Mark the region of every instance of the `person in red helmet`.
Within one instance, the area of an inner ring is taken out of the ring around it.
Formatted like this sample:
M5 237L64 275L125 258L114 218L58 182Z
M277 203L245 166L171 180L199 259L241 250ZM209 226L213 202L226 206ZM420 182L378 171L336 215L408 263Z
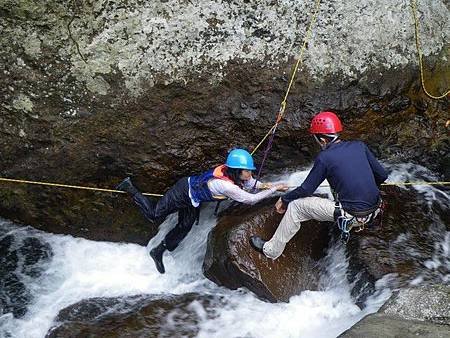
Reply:
M304 182L294 190L282 196L275 204L276 212L285 214L272 238L267 241L257 236L250 237L250 243L254 248L269 258L276 259L282 254L287 243L299 230L302 222L313 219L319 221L336 221L342 232L344 239L348 238L351 228L355 226L362 227L367 224L371 224L381 211L381 201L379 187L388 177L387 173L364 143L360 141L344 141L339 138L339 134L343 129L341 121L333 112L325 111L314 116L311 123L310 132L322 149L316 158L313 167ZM312 197L313 193L325 179L327 179L335 197L335 201L326 198Z

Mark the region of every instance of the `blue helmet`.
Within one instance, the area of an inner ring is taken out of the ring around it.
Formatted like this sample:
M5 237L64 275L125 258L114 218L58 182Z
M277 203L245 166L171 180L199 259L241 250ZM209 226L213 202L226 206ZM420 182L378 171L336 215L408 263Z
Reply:
M235 149L228 153L227 159L225 165L230 168L242 169L251 170L256 170L253 160L252 156L250 153L243 149Z

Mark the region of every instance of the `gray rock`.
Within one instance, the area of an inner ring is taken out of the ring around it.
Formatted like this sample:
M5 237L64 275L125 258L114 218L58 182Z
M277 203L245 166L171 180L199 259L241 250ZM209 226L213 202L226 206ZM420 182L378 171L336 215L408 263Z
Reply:
M54 1L4 1L0 3L0 50L2 99L0 103L0 171L4 177L106 188L112 188L126 176L132 175L144 192L163 193L181 177L207 169L223 161L229 148L238 145L253 148L271 127L287 87L291 67L298 53L309 19L312 2L262 0L257 7L250 1L156 1L116 0L66 4ZM279 127L265 170L276 172L310 163L316 148L307 131L311 116L320 110L333 108L342 116L346 130L343 136L362 139L384 157L393 156L428 164L435 170L445 170L445 163L439 164L448 139L447 130L438 127L448 115L449 99L433 101L422 93L415 55L412 25L404 17L410 10L406 4L397 5L387 0L371 2L353 0L336 4L322 2L319 18L304 57L304 64L290 93L284 122ZM128 200L110 194L4 183L0 182L0 215L51 232L69 234L97 240L126 241L144 244L158 229L146 221ZM434 69L429 89L436 93L443 89L449 76L446 34L449 30L448 11L443 0L435 0L432 6L420 3L419 9L427 18L427 27L443 34L435 34L422 41L427 64ZM424 139L419 151L412 146L419 139ZM388 152L393 145L398 146L398 153ZM255 156L258 163L262 157L261 149ZM419 115L425 116L419 122L413 118Z
M432 286L422 286L414 288L403 289L395 293L383 306L378 313L367 316L351 328L339 336L343 338L364 337L370 338L381 337L427 337L446 338L450 337L450 286L444 285L434 285Z
M420 337L433 338L446 338L450 337L450 330L448 325L439 325L425 322L406 320L399 318L394 318L390 316L378 314L374 314L368 316L348 330L339 336L339 338L412 338Z
M404 319L413 320L426 321L441 324L450 325L450 286L440 285L436 285L432 286L421 286L414 288L403 289L395 293L383 306L379 312L387 315L398 316Z

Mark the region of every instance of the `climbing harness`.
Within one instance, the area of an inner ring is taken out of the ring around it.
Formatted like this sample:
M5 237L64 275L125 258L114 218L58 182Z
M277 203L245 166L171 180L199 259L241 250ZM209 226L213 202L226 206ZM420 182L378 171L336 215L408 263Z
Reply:
M385 203L380 197L379 201L375 207L364 211L352 212L345 211L342 206L338 199L335 200L335 206L334 217L336 224L338 228L341 232L341 240L345 243L347 243L350 237L350 233L353 228L355 232L359 232L363 230L367 227L371 228L375 227L376 220L379 220L378 228L382 226L382 219L385 208Z
M441 99L445 97L450 93L450 89L448 90L443 94L439 96L435 96L429 93L426 88L425 83L424 77L423 60L423 56L420 43L419 32L419 21L417 15L417 5L416 0L411 0L411 6L413 14L415 30L415 39L419 65L420 70L421 84L424 91L426 95L433 99Z

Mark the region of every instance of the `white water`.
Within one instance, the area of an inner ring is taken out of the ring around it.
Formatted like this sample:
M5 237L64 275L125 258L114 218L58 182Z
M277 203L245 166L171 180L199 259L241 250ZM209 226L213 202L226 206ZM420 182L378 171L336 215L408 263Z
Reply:
M291 298L289 303L274 304L262 302L250 292L243 289L234 291L219 287L202 276L201 265L206 249L207 234L216 222L212 214L212 208L207 208L202 212L201 221L173 253L164 257L167 272L163 276L158 273L148 255L148 249L140 245L98 242L67 236L48 234L26 227L20 227L1 221L0 230L3 226L18 237L32 235L51 245L54 255L40 278L25 281L35 298L22 319L13 318L11 314L0 315L0 336L32 338L44 337L59 311L71 304L90 297L111 297L141 294L181 294L189 292L222 295L226 297L227 305L217 310L218 317L212 319L205 318L200 323L199 337L335 337L369 313L375 312L390 295L390 290L385 286L389 281L389 276L377 282L378 292L367 301L367 307L362 311L354 304L350 296L350 287L345 276L347 265L342 246L338 245L331 249L328 257L327 272L321 280L321 291L308 291ZM429 269L435 269L434 264L450 264L448 258L450 239L449 234L443 243L436 243L436 258L431 257L428 263ZM173 224L173 219L169 219L162 226L160 233L148 245L160 240ZM290 181L297 182L308 173L300 172L291 176ZM427 187L427 194L438 194L433 187ZM201 304L193 304L200 314L203 310ZM443 276L444 282L450 276Z

